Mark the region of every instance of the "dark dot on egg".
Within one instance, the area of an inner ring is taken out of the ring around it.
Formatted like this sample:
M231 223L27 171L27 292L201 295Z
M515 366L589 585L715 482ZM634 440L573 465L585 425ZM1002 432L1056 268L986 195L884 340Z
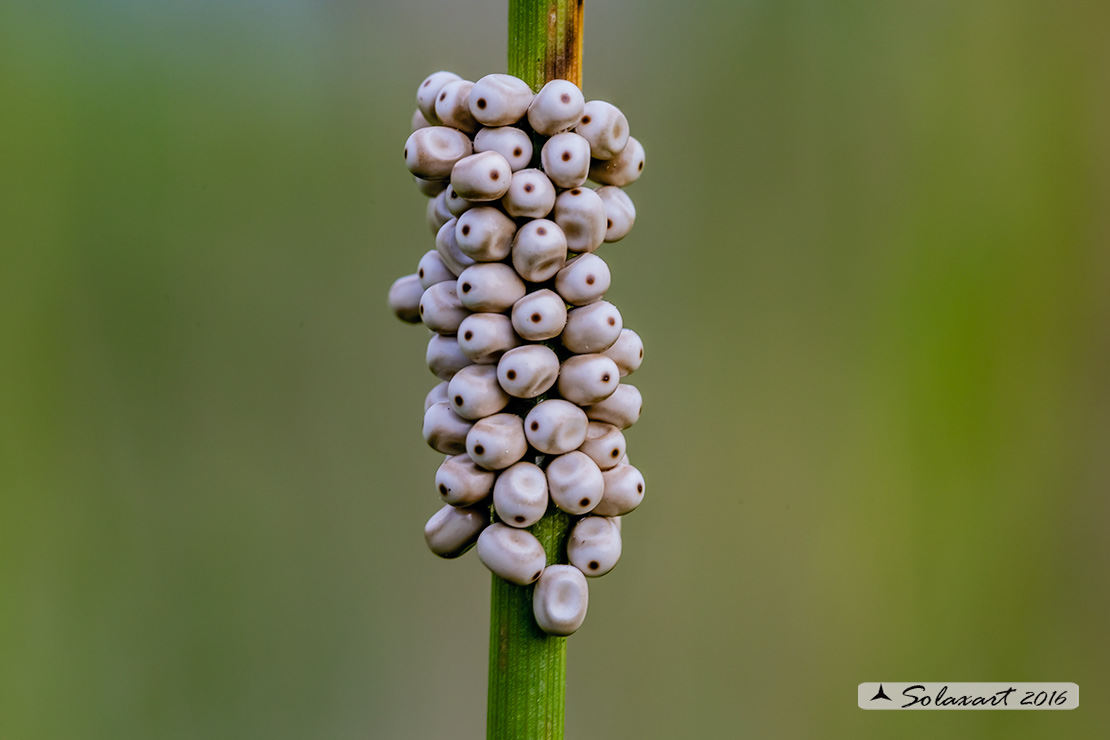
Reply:
M595 283L596 279L594 275L590 274L585 279L586 284L588 285L592 285Z
M530 425L530 429L533 431L538 431L539 427L539 423L537 421L533 421Z
M580 501L580 506L585 507L589 505L590 503L590 499L588 498L582 498Z
M464 340L469 341L473 338L473 332L469 330L464 333Z
M600 564L596 561L591 561L588 565L589 569L593 570L597 570L598 569Z
M460 406L463 404L463 397L460 395L456 395L454 399L454 401L455 405Z
M570 152L568 151L564 151L561 157L562 161L566 162L570 160L572 156Z
M607 323L611 326L615 326L616 322L615 318L613 317L609 317Z
M488 104L484 98L480 98L476 102L477 108L484 110Z
M591 119L589 115L585 116L581 119L581 124L586 125L590 124Z
M514 380L517 376L517 374L515 370L514 370L509 369L506 373L506 377L510 380Z
M536 231L538 235L542 236L546 235L547 231L545 227L538 227Z
M569 104L571 102L571 98L569 94L565 93L563 94L562 94L560 98L561 102L565 104Z
M469 282L467 282L462 285L462 292L466 293L470 291L472 286Z
M491 180L496 181L498 180L500 175L498 171L496 170L491 170L489 175Z
M514 521L518 523L522 523L525 521L525 517L520 515L518 515L514 517Z
M440 494L444 496L448 494L448 489L445 484L440 484L438 488Z
M525 192L530 193L534 190L534 186L531 184L526 184L523 188Z
M484 453L484 448L483 446L479 444L480 445L475 445L474 450L475 454L479 455L483 455Z
M522 156L522 150L520 147L516 147L513 151L513 155L514 157L518 157Z
M462 235L467 236L470 232L470 228L469 224L467 224L462 227L461 231Z
M533 323L538 323L540 322L542 318L540 314L538 313L533 313L530 318Z

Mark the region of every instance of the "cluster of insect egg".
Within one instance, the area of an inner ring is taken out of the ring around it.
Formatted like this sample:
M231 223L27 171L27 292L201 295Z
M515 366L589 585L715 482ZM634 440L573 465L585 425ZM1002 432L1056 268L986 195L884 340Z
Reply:
M602 243L621 240L633 226L636 209L621 188L639 178L645 155L619 108L600 100L586 102L579 88L567 80L552 80L536 94L519 78L496 73L471 83L450 72L436 72L422 82L404 157L420 191L431 199L426 214L435 236L435 248L421 257L416 273L399 278L390 288L389 301L397 317L432 329L426 357L429 368L442 381L426 396L423 435L432 448L449 456L436 472L435 484L445 504L424 527L428 547L440 557L455 558L476 544L479 559L497 576L521 586L536 582L532 601L537 624L549 634L570 635L584 620L588 598L587 576L601 576L613 568L621 553L621 517L637 507L644 494L644 476L627 461L623 431L637 421L642 406L639 390L619 380L639 367L644 352L639 335L624 327L619 309L603 299L611 280L609 266L594 253ZM550 504L574 517L566 550L569 563L547 566L543 544L528 530L547 513Z

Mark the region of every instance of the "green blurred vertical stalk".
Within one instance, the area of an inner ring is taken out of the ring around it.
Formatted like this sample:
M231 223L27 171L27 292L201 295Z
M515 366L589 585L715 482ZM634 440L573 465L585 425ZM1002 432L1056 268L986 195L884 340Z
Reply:
M564 735L566 638L549 636L536 625L532 610L532 586L520 587L493 576L492 582L487 734L488 740L562 740ZM581 87L581 63L583 0L509 0L508 47L508 72L526 81L536 91L551 79L566 79ZM543 519L531 528L545 548L548 564L563 562L570 517L552 506Z

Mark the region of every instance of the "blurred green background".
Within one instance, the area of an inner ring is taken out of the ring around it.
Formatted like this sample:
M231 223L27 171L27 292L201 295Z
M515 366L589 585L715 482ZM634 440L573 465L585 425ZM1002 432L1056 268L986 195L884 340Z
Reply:
M629 433L630 455L648 476L647 504L625 521L625 559L609 577L592 583L590 617L570 643L567 738L1101 738L1110 724L1107 626L1110 504L1110 9L1103 0L767 1L678 3L591 0L586 7L585 94L620 104L649 154L644 178L629 189L639 208L638 228L602 252L615 274L611 298L647 343L646 363L632 380L645 393L645 418ZM418 82L443 67L473 78L506 68L504 2L49 0L0 7L0 739L484 738L489 576L474 555L444 563L426 552L421 526L439 505L431 480L440 458L420 440L421 401L435 379L422 367L426 332L392 319L384 295L433 243L401 155ZM855 706L856 683L877 680L1078 682L1082 707L1072 712L865 713Z

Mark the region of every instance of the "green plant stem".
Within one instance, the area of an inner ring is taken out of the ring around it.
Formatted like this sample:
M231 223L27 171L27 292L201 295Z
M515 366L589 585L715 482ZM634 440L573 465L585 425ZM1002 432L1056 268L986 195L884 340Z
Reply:
M487 729L487 740L564 740L566 638L548 636L535 623L532 607L533 586L521 587L492 576L491 618ZM536 91L551 79L566 79L581 87L582 0L509 0L508 72L526 81ZM565 563L570 516L551 506L545 516L530 529L545 548L548 564ZM534 462L541 464L544 458L538 455Z
M582 80L581 67L583 0L509 0L509 17L508 72L526 81L536 92L551 79L566 79L581 87Z
M488 699L487 736L489 740L562 740L564 735L566 656L566 638L549 636L536 625L532 609L533 586L521 587L493 576L491 606L490 657ZM549 564L565 558L565 541L570 519L565 513L550 510L531 530L545 546Z

